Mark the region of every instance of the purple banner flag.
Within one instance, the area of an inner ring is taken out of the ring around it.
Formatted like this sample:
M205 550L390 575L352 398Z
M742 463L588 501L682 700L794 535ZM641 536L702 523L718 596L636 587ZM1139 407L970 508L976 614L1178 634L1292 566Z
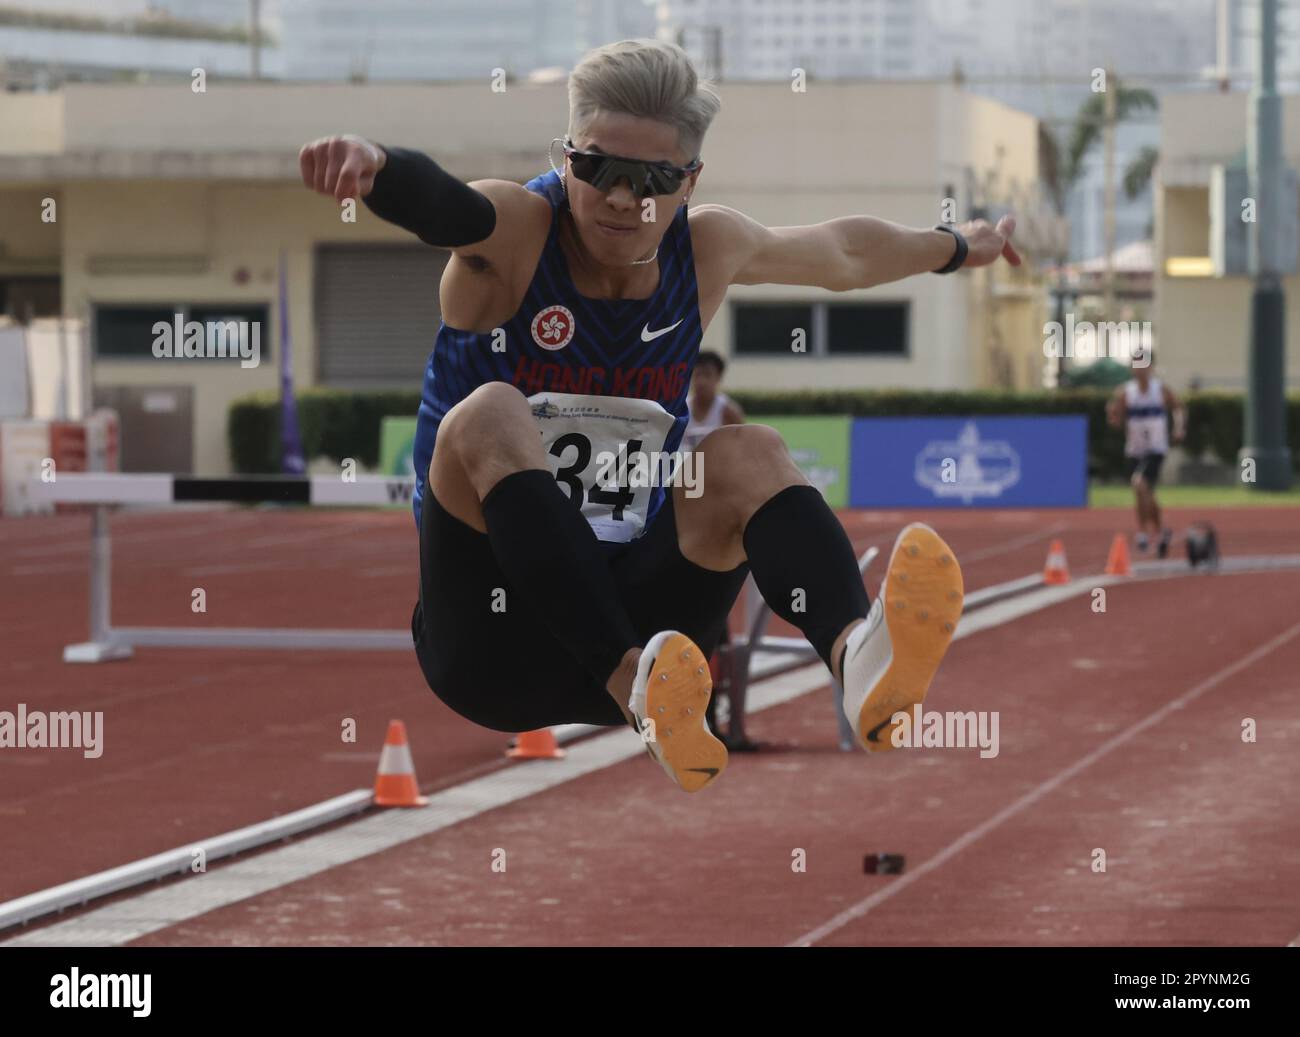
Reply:
M279 263L279 315L280 337L281 441L281 469L283 473L297 475L305 474L305 463L297 419L291 360L291 342L288 311L286 261L282 250Z

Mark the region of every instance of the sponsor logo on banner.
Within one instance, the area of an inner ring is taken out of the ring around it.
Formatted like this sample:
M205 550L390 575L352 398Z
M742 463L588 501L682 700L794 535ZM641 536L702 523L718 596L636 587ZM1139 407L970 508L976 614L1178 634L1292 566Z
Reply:
M414 489L414 482L405 480L388 480L385 484L388 503L408 503L412 500Z
M981 440L976 422L970 420L963 427L956 440L931 440L915 458L915 481L938 498L956 497L969 504L977 498L995 499L1020 481L1020 456L1008 440Z

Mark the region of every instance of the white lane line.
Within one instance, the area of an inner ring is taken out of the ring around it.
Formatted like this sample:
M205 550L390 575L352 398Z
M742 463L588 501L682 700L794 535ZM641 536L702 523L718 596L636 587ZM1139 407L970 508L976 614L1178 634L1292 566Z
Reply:
M52 911L85 904L88 900L105 896L157 879L190 871L200 850L206 863L214 861L339 820L371 807L373 796L372 790L361 789L298 811L165 852L0 904L0 928L24 922Z
M84 574L87 570L87 564L84 560L75 562L59 563L47 565L14 566L10 573L16 578L30 576L45 576L69 573L80 573Z
M810 946L866 914L950 860L969 846L1044 797L1114 750L1216 687L1224 681L1255 663L1300 634L1300 622L1195 686L1047 780L974 828L970 829L921 865L792 942L789 946Z
M303 530L287 533L270 533L256 537L251 537L240 544L240 549L253 548L259 549L287 545L297 545L312 541L335 538L348 537L356 538L371 527L367 524L354 522L347 525L332 524L327 526L320 526L313 530Z
M1093 577L1084 577L1063 585L1044 586L1034 591L984 606L973 612L965 613L960 617L954 640L980 632L1006 623L1035 611L1063 602L1071 598L1090 594L1093 589L1107 586L1132 578L1100 575Z
M194 522L183 515L173 516L174 522L167 527L129 531L117 516L110 519L113 547L138 543L155 544L161 541L187 538L197 536L212 537L215 533L226 534L241 527L252 526L255 516L231 512L221 514L219 522L204 524ZM66 536L62 543L43 543L38 546L19 549L13 553L28 559L62 554L87 555L90 549L91 537L87 529Z
M81 916L5 941L4 946L94 946L119 945L203 914L400 845L643 754L642 744L631 731L618 730L572 746L563 760L519 764L431 795L428 807L412 810L388 810L326 833L89 912ZM821 664L764 683L761 709L792 699L827 683Z
M963 552L958 560L965 565L1006 554L1045 539L1059 535L1067 529L1066 522L1058 522L1044 530L1035 531L989 547L978 551Z
M269 561L265 560L255 561L222 563L203 566L191 566L182 570L182 574L187 577L200 577L230 575L244 572L283 571L302 568L312 563L307 560L292 561L287 560Z
M414 811L391 810L212 871L108 905L5 941L0 946L117 946L209 912L425 836L488 811L553 788L584 775L642 755L644 748L633 732L616 729L571 746L564 760L521 763L431 795L429 806ZM960 622L954 641L1087 592L1093 584L1082 583L1046 588L982 611ZM828 675L819 661L764 681L750 689L746 707L752 712L768 709L829 685ZM983 615L996 612L997 621Z

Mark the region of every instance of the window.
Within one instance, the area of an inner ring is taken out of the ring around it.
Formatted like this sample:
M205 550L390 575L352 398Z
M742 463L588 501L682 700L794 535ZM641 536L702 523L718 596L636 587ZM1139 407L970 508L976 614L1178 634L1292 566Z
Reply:
M95 308L93 323L95 356L105 359L142 359L159 362L169 358L156 358L152 346L159 336L153 329L159 321L168 327L168 344L173 342L178 316L184 326L192 321L204 325L204 350L224 351L225 355L190 359L195 361L208 360L215 363L240 364L239 339L234 336L245 330L250 337L256 332L258 362L264 364L271 356L272 333L268 317L268 304L173 304L118 305L100 305ZM184 346L182 342L173 344L178 350Z
M96 355L100 357L152 357L152 346L155 336L152 329L157 321L173 323L176 309L172 307L98 307L95 315L94 338Z
M813 306L808 304L737 303L732 306L732 353L738 355L792 355L792 346L796 329L803 329L806 341L810 343L812 336Z
M827 352L832 355L906 356L908 352L908 329L909 305L905 302L884 303L826 304Z
M910 303L906 301L858 303L732 303L732 353L738 356L797 356L793 349L796 329L803 329L806 354L815 356L905 357L909 355Z
M9 317L19 324L26 324L34 317L55 317L61 314L61 279L57 276L17 276L0 279L0 313Z

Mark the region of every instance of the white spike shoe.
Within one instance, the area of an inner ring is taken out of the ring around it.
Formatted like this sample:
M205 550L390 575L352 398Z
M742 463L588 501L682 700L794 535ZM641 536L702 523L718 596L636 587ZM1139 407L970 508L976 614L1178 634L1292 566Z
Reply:
M844 712L861 747L879 753L894 748L891 736L897 725L892 717L922 702L950 643L962 611L963 583L960 567L948 545L927 525L914 523L904 528L896 540L884 580L865 622L852 631L847 641L843 665Z
M648 751L680 787L689 792L697 791L713 781L727 765L726 746L709 731L705 717L713 685L708 661L695 643L683 634L671 630L657 633L645 647L641 655L628 706L634 717Z

